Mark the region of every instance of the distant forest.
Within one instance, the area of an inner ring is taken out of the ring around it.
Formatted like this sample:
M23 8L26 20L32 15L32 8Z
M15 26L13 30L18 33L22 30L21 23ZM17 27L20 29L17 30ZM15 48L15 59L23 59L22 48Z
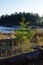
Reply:
M42 22L43 23L43 20L42 19L43 19L43 17L41 17L38 14L33 14L33 13L25 13L25 12L22 13L22 12L19 12L19 13L16 12L16 13L14 13L10 15L3 15L0 17L0 26L9 26L9 27L16 26L16 25L19 25L22 20L22 18L25 18L25 22L30 22L30 24L28 25L43 26ZM42 21L41 20L42 20Z

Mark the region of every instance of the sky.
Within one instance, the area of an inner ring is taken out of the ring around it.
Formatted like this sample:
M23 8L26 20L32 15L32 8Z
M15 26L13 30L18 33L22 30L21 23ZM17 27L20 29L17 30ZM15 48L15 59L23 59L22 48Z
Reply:
M16 12L24 12L37 13L41 16L43 15L43 0L0 0L0 16L3 15L8 14L9 15Z

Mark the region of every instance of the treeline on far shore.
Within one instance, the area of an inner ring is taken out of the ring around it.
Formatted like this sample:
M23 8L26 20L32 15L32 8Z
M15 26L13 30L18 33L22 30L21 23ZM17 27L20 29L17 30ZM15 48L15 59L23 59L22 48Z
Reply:
M2 15L0 18L0 26L8 26L12 27L13 26L20 25L20 23L22 20L22 18L25 18L25 22L29 22L30 24L29 25L42 26L43 28L43 15L42 17L40 16L36 13L35 14L33 13L29 13L21 12L17 13L17 12L10 15L6 14L7 15Z

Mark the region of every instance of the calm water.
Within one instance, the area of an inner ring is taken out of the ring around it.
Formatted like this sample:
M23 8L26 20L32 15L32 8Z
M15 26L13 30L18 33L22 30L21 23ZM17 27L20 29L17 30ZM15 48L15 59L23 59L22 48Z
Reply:
M9 27L0 26L0 32L6 33L10 33L11 31L16 30L20 27L19 26Z
M7 33L9 33L14 30L17 30L20 26L8 27L0 26L0 32ZM42 31L43 33L43 28L39 28L41 32Z

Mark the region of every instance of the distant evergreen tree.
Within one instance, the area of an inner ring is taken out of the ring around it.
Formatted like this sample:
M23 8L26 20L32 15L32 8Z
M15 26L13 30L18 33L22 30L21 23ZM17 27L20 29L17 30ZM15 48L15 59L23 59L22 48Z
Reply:
M18 13L17 12L10 15L6 15L8 14L5 15L2 15L0 18L0 25L3 26L9 26L20 25L19 23L21 22L23 17L25 18L25 22L30 22L30 25L37 25L39 21L40 17L41 18L38 14L28 13L23 12L22 14L22 12Z

